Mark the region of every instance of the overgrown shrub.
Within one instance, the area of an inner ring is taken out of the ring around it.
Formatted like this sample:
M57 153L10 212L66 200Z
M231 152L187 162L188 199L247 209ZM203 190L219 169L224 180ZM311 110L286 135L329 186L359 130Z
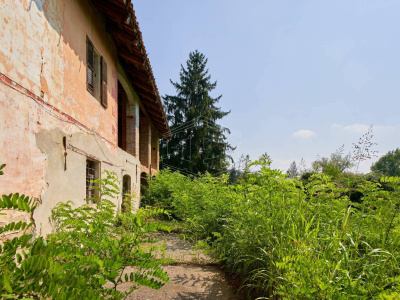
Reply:
M271 299L400 299L400 250L399 181L391 180L392 191L383 190L380 183L360 179L357 183L357 188L363 195L363 201L357 204L350 201L351 190L347 186L334 184L330 176L322 173L310 175L305 185L297 180L290 180L278 170L270 169L270 158L266 155L253 164L258 171L250 174L239 184L227 185L227 178L214 178L208 175L185 180L180 174L163 171L151 182L151 193L156 204L160 203L185 222L182 224L198 237L206 239L227 268L240 275L254 295ZM167 195L168 199L162 199L163 195ZM177 179L174 184L174 175Z
M115 206L110 200L102 199L94 206L84 205L74 209L71 202L65 203L60 203L53 209L51 219L56 228L53 234L45 238L41 237L34 239L32 235L22 232L20 236L4 242L0 248L0 299L123 299L130 293L141 285L159 289L168 280L168 276L158 265L159 261L155 260L152 254L153 248L146 252L139 247L140 243L150 241L145 234L160 229L169 230L165 226L149 221L153 215L163 213L163 210L151 210L141 209L136 214L126 213L119 216L120 226L115 226L118 222L115 216ZM33 213L36 206L35 201L23 195L13 194L1 196L0 209L10 209ZM107 173L106 177L99 181L100 195L112 198L120 192L119 183L114 173ZM26 229L34 224L18 223L10 223L4 227L0 228L0 233ZM133 287L128 291L123 293L117 290L119 283L130 282ZM130 273L126 272L127 265L132 267ZM0 169L2 175L3 164Z

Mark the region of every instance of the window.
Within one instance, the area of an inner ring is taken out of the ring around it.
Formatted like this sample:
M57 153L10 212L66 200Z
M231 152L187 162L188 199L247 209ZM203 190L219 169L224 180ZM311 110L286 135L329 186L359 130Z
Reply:
M86 163L86 198L88 202L89 203L93 203L94 199L99 200L99 193L95 188L94 190L92 186L97 185L91 181L98 179L99 179L100 169L100 163L96 161L87 158Z
M99 100L106 109L108 104L107 93L107 65L105 60L103 56L101 56L94 46L91 40L87 37L86 43L87 49L87 88L88 92L92 94L97 100Z

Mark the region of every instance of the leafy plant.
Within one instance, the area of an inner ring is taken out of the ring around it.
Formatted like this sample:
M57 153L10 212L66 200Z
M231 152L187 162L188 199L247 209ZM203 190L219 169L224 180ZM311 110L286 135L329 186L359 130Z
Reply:
M166 226L152 222L152 216L163 213L163 210L139 210L136 214L128 213L123 214L124 226L118 226L115 214L115 205L107 199L100 199L95 207L84 205L75 209L72 202L60 203L53 209L51 218L55 228L55 232L46 239L42 237L34 239L32 234L22 233L11 240L5 240L0 249L0 298L5 299L123 299L133 290L141 285L159 289L168 280L168 276L158 265L159 261L152 256L153 248L146 252L139 247L140 243L152 241L147 237L148 233L160 229L169 230ZM36 202L28 197L12 194L7 196L3 195L0 204L0 209L12 209L32 213L36 207ZM107 176L99 181L100 195L114 198L119 192L119 184L115 173L107 173ZM13 230L25 230L33 225L22 222L8 224L1 228L1 234ZM118 285L124 282L130 282L132 286L127 292L119 292Z
M87 203L98 203L105 197L110 199L114 198L118 196L120 192L120 182L116 173L107 170L103 170L106 177L94 180L90 180L92 190L98 191L92 197L87 199Z
M400 176L400 150L398 147L396 150L390 151L379 159L371 168L372 171L377 172L386 176Z
M357 179L356 186L363 196L361 203L350 202L353 185L336 184L327 173L311 174L305 183L295 179L289 179L281 171L271 169L271 160L268 155L264 155L250 165L256 170L234 184L228 184L227 178L214 178L207 174L201 177L191 178L166 170L161 171L152 181L152 203L170 210L171 214L183 221L182 225L195 237L204 239L227 268L240 276L254 298L263 297L270 299L395 299L400 296L400 241L399 192L398 179L382 179L381 183L368 181L364 178ZM384 182L391 189L381 189Z
M133 202L135 198L135 194L132 192L128 192L123 195L123 197L121 207L121 211L126 213L130 213L132 212L132 208Z
M2 164L1 166L0 164L0 175L3 175L5 173L1 170L6 166L6 164Z

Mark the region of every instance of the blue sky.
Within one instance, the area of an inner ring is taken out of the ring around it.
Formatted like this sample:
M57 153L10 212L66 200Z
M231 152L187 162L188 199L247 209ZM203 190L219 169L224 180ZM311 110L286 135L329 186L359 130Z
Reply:
M219 123L233 131L230 141L238 149L233 155L248 154L254 160L267 151L273 161L273 166L286 171L293 159L299 162L303 157L308 164L318 156L328 156L344 144L346 153L351 151L353 143L373 124L374 132L375 150L383 154L400 146L400 17L400 1L381 0L377 1L327 1L207 0L199 1L177 0L138 0L133 3L160 94L176 94L169 80L178 81L180 64L185 64L190 52L196 49L205 54L212 79L218 81L213 96L223 95L220 104L223 110L232 112ZM368 172L371 160L360 167L361 171Z

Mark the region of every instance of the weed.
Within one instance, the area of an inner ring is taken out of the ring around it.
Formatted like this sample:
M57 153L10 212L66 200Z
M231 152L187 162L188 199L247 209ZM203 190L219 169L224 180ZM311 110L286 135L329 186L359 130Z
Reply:
M207 245L227 269L239 275L253 295L270 299L394 299L400 292L400 218L397 212L400 206L397 181L393 179L393 187L389 190L382 189L380 184L362 179L356 184L363 197L359 203L351 202L349 187L333 182L328 174L311 174L304 184L296 179L289 179L281 171L270 168L271 160L265 155L251 164L257 171L246 175L245 179L229 185L226 177L214 178L209 175L193 178L188 178L168 170L161 171L152 181L152 203L165 208L176 218L182 221L181 226L185 228L185 237L201 241L197 245ZM362 151L367 151L368 145Z

